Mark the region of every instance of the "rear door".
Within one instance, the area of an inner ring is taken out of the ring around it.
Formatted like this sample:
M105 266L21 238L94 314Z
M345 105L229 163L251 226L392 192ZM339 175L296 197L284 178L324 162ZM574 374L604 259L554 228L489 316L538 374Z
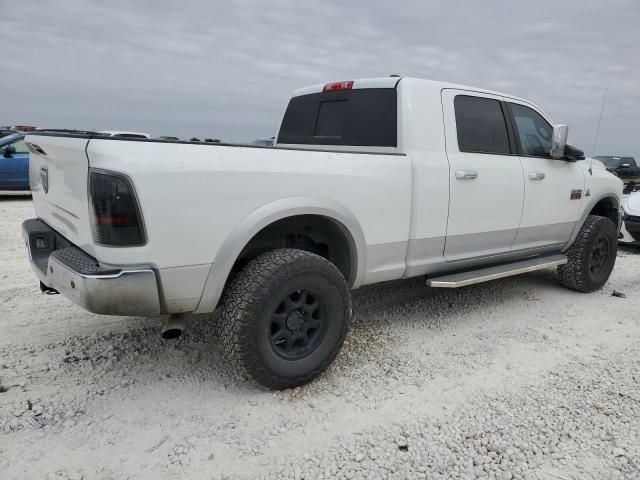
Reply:
M449 89L444 89L442 95L447 156L450 168L449 176L450 188L449 210L445 250L446 261L455 261L501 254L510 252L519 227L524 197L523 170L518 156L511 154L513 146L501 97L477 92Z
M550 122L531 105L513 101L506 102L513 121L517 149L524 169L525 183L525 199L521 224L514 245L514 249L535 248L549 250L558 249L569 240L581 211L581 207L584 196L585 172L584 160L576 162L570 162L551 158L549 154L552 140L553 128Z

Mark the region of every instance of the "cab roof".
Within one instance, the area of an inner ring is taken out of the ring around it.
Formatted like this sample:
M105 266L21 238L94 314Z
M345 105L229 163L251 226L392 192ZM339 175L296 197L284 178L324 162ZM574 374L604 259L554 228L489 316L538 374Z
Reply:
M394 88L401 82L413 82L422 84L426 88L431 88L439 90L450 88L465 90L501 96L528 103L532 103L527 100L512 95L480 88L463 85L447 82L410 77L394 76L378 77L359 79L340 82L335 83L351 83L350 89L383 88ZM334 84L330 82L325 84L316 84L298 89L293 92L292 97L322 92L329 85Z

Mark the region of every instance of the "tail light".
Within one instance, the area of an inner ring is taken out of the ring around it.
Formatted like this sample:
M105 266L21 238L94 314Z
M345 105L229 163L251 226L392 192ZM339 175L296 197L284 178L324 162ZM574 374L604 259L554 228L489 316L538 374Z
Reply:
M89 188L91 207L93 240L97 244L111 246L139 246L144 245L146 241L139 207L132 184L126 176L109 172L95 171L91 170L89 174Z

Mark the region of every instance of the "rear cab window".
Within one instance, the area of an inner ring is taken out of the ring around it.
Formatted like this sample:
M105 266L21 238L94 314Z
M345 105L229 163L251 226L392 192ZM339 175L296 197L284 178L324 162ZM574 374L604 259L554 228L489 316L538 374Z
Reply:
M510 153L509 138L505 116L499 100L482 97L463 95L455 95L454 104L458 145L460 152L495 154L506 155Z
M297 96L291 99L286 110L277 139L277 144L324 145L376 147L397 147L397 94L395 88L365 88L315 93Z

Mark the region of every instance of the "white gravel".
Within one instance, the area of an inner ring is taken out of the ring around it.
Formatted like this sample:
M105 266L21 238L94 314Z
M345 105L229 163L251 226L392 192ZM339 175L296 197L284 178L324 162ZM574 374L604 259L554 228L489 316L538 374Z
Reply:
M235 375L222 360L211 333L214 316L194 318L183 338L169 343L160 339L158 319L103 317L84 312L60 296L43 296L29 268L18 228L22 220L34 216L29 199L0 196L0 479L240 478L488 478L569 479L640 478L640 250L621 250L612 278L601 292L585 295L562 289L551 270L458 290L428 290L419 279L367 287L355 292L356 315L351 333L339 358L326 374L308 386L280 393L268 392ZM626 293L626 298L611 297L613 289Z

